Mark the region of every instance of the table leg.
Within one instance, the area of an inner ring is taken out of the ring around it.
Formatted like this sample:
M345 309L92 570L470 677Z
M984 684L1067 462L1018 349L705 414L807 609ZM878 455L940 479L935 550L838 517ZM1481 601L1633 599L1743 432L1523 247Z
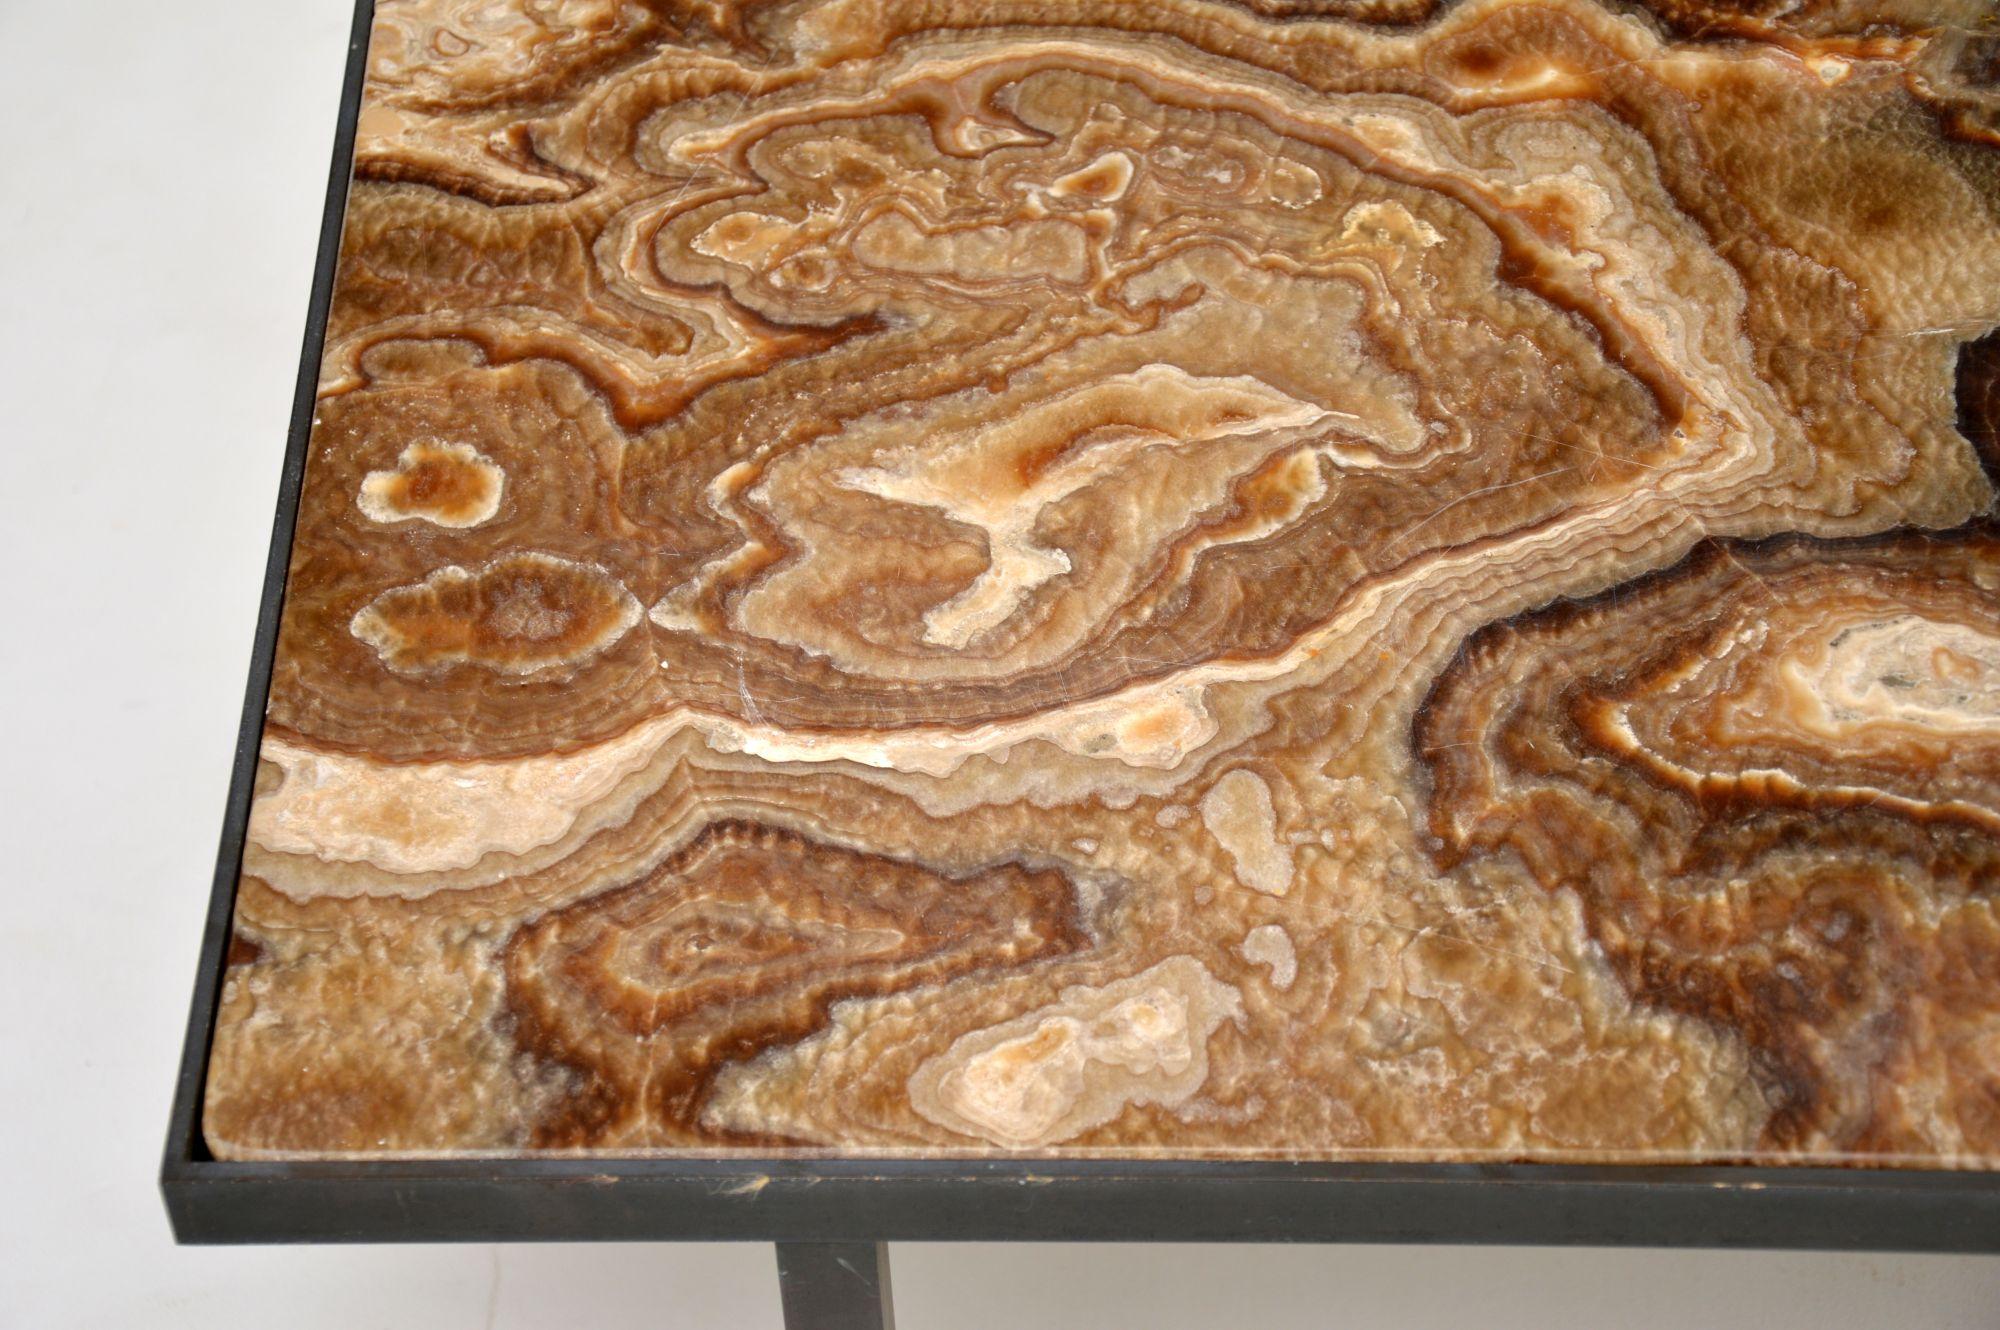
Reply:
M880 1243L778 1242L776 1252L786 1330L894 1330L887 1244Z

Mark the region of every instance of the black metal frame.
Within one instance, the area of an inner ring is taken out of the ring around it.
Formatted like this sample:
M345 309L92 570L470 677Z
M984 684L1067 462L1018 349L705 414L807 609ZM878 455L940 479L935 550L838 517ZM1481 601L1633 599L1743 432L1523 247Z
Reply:
M187 1243L722 1239L809 1243L1002 1240L1471 1242L2000 1251L2000 1173L1730 1166L1362 1163L1184 1160L758 1158L621 1160L596 1157L309 1163L218 1161L207 1152L200 1129L201 1099L232 914L348 188L373 0L358 0L297 389L228 804L160 1182L177 1239Z
M777 1243L776 1256L786 1330L895 1330L887 1244L876 1242L807 1243Z

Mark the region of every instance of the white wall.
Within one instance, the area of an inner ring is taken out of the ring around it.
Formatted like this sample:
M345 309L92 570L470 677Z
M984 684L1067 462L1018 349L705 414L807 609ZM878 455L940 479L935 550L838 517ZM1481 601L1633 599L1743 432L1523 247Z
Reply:
M777 1326L770 1252L761 1246L175 1250L153 1184L223 798L288 408L343 57L346 0L54 3L0 0L0 856L0 1129L0 1327L590 1327ZM894 1277L905 1330L996 1327L1439 1326L1945 1327L2000 1324L2000 1259L1383 1248L898 1247Z

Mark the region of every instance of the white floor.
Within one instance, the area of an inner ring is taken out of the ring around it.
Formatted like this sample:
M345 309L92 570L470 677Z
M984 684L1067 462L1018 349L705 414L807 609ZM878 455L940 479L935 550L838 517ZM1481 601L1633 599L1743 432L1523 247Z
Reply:
M0 1129L0 1327L340 1327L776 1327L779 1318L769 1249L759 1246L176 1250L153 1184L235 728L307 289L343 53L346 0L66 4L0 0L0 727ZM896 1248L895 1283L905 1330L999 1327L1436 1326L1964 1327L2000 1325L2000 1259L1391 1248L938 1247Z

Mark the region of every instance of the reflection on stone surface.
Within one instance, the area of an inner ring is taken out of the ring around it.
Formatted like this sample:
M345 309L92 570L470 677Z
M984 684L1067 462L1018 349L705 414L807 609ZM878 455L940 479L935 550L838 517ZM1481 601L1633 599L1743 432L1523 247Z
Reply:
M1027 0L609 0L547 5L382 0L205 1114L220 1156L774 1150L2000 1163L2000 551L1991 476L2000 464L2000 38L1988 0L1717 4L1710 0L1166 0L1143 6Z

